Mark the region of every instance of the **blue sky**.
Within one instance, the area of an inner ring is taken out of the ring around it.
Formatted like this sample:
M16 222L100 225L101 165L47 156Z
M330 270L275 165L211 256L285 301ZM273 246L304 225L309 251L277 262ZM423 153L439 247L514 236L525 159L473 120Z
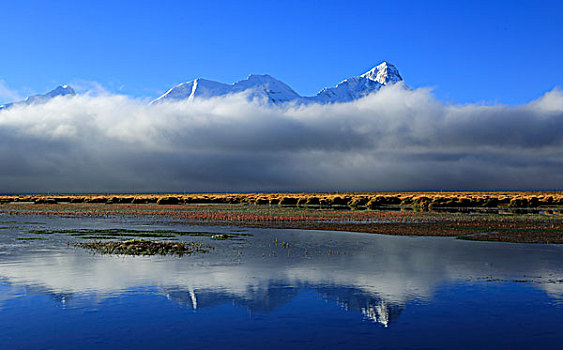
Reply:
M86 87L88 82L98 82L110 91L141 97L154 98L177 83L200 77L227 82L243 79L250 73L268 73L290 85L300 94L312 95L325 86L331 86L348 77L360 74L384 60L395 63L410 87L431 86L440 100L457 103L465 102L520 104L539 97L563 82L563 1L282 1L66 1L46 1L4 1L0 13L0 37L2 44L0 59L0 83L22 95L46 92L62 82Z

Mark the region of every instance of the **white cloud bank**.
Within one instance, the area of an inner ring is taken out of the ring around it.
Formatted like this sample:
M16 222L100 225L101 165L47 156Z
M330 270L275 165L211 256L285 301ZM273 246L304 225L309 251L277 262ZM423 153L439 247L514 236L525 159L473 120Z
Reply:
M563 92L556 88L537 100L520 106L445 105L435 99L428 89L407 90L395 84L356 102L328 105L272 107L258 101L248 102L244 94L190 102L186 101L148 105L143 101L117 95L63 97L40 105L14 107L0 112L0 192L136 192L321 190L326 191L362 190L421 190L560 189L563 185Z

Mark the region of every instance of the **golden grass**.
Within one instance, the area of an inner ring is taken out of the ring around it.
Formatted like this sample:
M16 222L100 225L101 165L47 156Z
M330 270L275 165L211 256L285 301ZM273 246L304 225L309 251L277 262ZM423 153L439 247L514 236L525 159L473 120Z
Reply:
M70 195L8 195L0 196L0 203L21 202L32 202L38 204L73 203L98 203L115 204L124 203L143 204L148 203L169 204L196 204L200 203L213 204L238 203L258 205L272 205L310 207L348 207L359 210L366 209L374 209L391 206L412 207L424 209L443 208L492 207L530 208L563 206L563 192L559 191L551 192L409 192L335 193L238 193L216 194L108 194Z

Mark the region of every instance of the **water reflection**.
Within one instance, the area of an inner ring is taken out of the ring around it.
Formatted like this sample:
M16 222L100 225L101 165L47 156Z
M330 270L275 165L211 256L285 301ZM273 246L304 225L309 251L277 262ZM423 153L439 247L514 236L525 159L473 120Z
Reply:
M331 232L310 232L295 230L251 230L255 235L242 245L237 242L213 242L218 248L211 254L180 258L166 257L132 257L95 255L65 245L67 237L53 237L45 241L14 243L14 237L20 232L4 233L0 242L4 252L0 258L0 275L2 279L0 294L0 307L15 298L37 294L49 295L54 302L66 307L78 307L93 305L113 296L131 292L157 293L190 310L198 311L224 304L233 304L252 313L269 313L291 303L302 290L311 290L324 300L356 314L362 318L384 327L392 326L400 317L407 304L414 302L430 302L439 286L449 283L525 283L544 291L557 300L563 298L563 248L558 246L524 245L459 241L454 239L397 237ZM292 243L288 249L272 246L274 238ZM64 219L45 219L50 227L64 223ZM99 225L100 221L92 221L88 225ZM229 228L216 228L219 232Z
M374 323L387 327L393 322L397 320L401 314L404 308L404 304L390 302L372 295L366 294L356 289L350 288L324 288L317 291L328 301L334 301L347 311L359 310L365 319L369 320Z

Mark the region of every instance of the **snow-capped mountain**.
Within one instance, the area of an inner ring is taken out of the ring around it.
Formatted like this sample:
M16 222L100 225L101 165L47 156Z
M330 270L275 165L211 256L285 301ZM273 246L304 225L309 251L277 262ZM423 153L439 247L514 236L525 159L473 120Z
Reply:
M384 62L369 71L361 75L361 77L377 82L383 85L393 84L399 82L403 80L397 68L393 65L386 62Z
M361 98L380 89L384 86L394 84L403 80L397 68L391 64L384 62L360 76L352 77L341 82L335 87L322 89L316 96L302 97L286 84L268 75L251 74L247 79L239 81L231 85L209 80L199 79L177 85L151 103L156 103L165 101L215 97L244 92L248 94L249 99L260 98L265 99L271 103L279 104L288 102L301 103L324 103L347 102Z
M349 78L341 82L334 87L322 89L317 95L306 97L301 96L285 83L266 74L251 74L244 80L229 84L199 78L188 82L182 83L172 88L151 103L182 100L192 100L200 98L207 98L224 96L244 92L249 99L256 99L265 100L273 104L282 104L290 102L298 104L304 104L317 103L321 104L347 102L359 99L380 90L383 86L395 84L403 80L397 68L391 64L384 62L361 75ZM43 103L60 96L76 95L75 91L68 85L62 85L45 94L30 96L22 101L0 105L0 110L9 108L13 106Z
M384 62L369 71L359 76L349 78L341 82L332 88L325 88L319 92L316 96L305 98L311 102L321 103L348 102L361 98L379 90L384 86L394 84L403 80L396 67L386 62Z
M56 97L63 96L72 95L70 96L77 95L73 88L67 85L63 85L59 86L45 94L40 94L27 97L25 100L6 104L0 106L0 110L3 109L9 108L13 106L20 105L27 105L32 104L43 103L48 101Z
M241 92L246 91L250 93L250 98L265 96L267 96L268 100L274 103L282 103L291 101L300 97L293 89L286 84L266 74L264 75L250 74L246 80L239 81L233 85L235 92Z
M257 98L266 98L269 102L276 103L282 103L292 101L301 97L286 84L266 74L264 75L250 74L247 79L239 81L231 85L200 78L192 81L180 84L170 90L153 102L160 102L172 100L180 100L185 99L192 100L196 98L205 98L223 96L236 93L247 92L250 99Z

